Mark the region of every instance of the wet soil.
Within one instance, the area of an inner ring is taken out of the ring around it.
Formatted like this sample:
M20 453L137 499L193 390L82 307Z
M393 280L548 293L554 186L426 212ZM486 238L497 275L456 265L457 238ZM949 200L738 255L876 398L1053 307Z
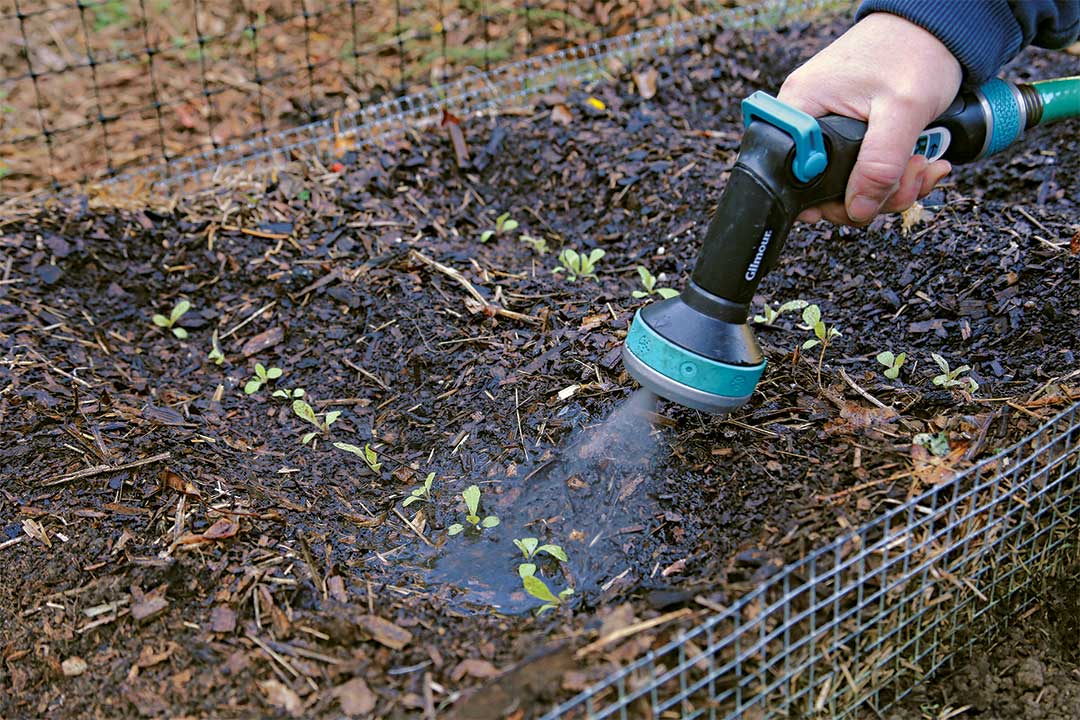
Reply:
M842 30L837 23L742 35L725 32L645 67L616 67L594 87L554 92L533 106L461 124L469 159L456 155L448 127L420 132L324 166L296 161L267 188L235 181L164 208L129 198L95 199L3 220L0 298L0 528L0 607L4 608L0 708L3 716L435 716L526 717L586 686L853 525L1011 443L1075 400L1080 309L1075 128L1035 129L1023 144L986 163L962 170L926 203L928 216L907 229L895 215L861 230L799 226L779 266L763 283L757 305L799 298L820 304L827 322L842 331L823 356L796 350L807 336L792 314L756 331L771 364L753 402L730 418L712 418L669 405L643 409L618 359L644 264L668 288L684 280L740 139L739 100L756 89L776 89L785 74ZM570 561L542 560L537 571L553 591L575 589L565 606L537 617L518 579L515 538L527 535L565 548ZM553 274L559 249L604 249L595 281ZM481 490L480 516L498 516L498 527L451 536L447 529L467 515L459 493L475 483ZM1010 68L1020 79L1066 74L1071 58L1032 50ZM932 353L972 369L976 393L934 386ZM314 427L274 392L300 389L320 425L339 411L331 427ZM886 348L910 356L897 381L885 380L874 356ZM628 641L573 653L597 638L654 618ZM184 299L192 308L176 321L186 340L151 321ZM917 433L942 434L950 452L940 459L911 444ZM246 394L256 363L282 369L282 376ZM646 100L630 71L657 70L656 96ZM480 242L504 212L520 225ZM434 472L430 498L402 504ZM547 255L518 238L522 233L546 241ZM224 360L209 358L215 332Z

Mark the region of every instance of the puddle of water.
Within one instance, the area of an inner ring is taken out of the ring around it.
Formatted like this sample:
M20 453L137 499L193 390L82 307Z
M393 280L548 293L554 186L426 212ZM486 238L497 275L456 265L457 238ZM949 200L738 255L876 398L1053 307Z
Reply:
M535 560L540 574L555 593L571 584L577 596L596 596L610 580L635 567L626 550L650 527L659 511L653 490L657 482L654 471L659 447L659 430L653 428L650 419L656 407L656 396L639 389L599 425L581 429L555 457L518 478L506 479L502 495L486 495L481 514L497 514L501 524L477 537L453 538L443 547L428 575L428 582L452 585L460 590L459 602L484 605L505 613L522 613L536 608L542 603L524 593L516 568L524 559L513 543L513 538L534 537L563 547L570 559L563 567L541 555Z

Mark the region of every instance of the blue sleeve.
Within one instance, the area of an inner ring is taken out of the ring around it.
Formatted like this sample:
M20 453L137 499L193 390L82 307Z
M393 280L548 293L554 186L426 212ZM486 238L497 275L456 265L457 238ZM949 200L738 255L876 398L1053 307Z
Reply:
M922 27L937 37L955 56L964 70L965 82L979 84L995 76L1000 67L1030 43L1049 48L1062 48L1076 40L1080 29L1080 0L864 0L856 16L857 21L874 12L887 12L904 18Z

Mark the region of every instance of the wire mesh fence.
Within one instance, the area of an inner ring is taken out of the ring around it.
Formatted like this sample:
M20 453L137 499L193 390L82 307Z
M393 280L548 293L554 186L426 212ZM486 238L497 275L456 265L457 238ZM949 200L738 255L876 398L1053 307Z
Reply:
M1080 405L1075 405L1017 444L946 483L934 487L789 566L716 615L544 715L545 720L586 716L593 718L688 718L845 717L867 705L882 713L957 653L999 631L1011 618L1024 617L1052 579L1077 559L1077 522L1080 511Z
M213 3L202 0L0 0L0 193L110 179L132 169L155 165L170 167L176 160L233 147L247 140L266 140L279 131L332 118L335 113L354 116L377 106L384 115L391 100L431 88L444 94L455 91L454 81L529 58L556 55L561 52L725 12L721 0L381 0L246 0L234 3Z

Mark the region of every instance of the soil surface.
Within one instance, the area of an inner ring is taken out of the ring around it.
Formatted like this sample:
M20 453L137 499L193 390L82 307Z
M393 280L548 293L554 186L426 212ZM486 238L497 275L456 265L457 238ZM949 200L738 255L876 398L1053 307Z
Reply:
M885 217L862 230L799 226L754 308L799 298L820 305L825 321L842 332L825 350L797 351L808 335L793 312L756 330L770 364L753 402L730 418L712 418L668 404L652 409L620 367L619 348L642 291L637 268L645 265L668 288L685 279L741 137L739 100L757 89L775 90L788 72L843 29L829 23L744 35L725 32L645 67L609 67L610 78L590 88L555 93L527 108L463 122L456 152L452 127L436 128L323 165L297 162L265 189L238 180L163 208L128 198L98 198L3 220L0 298L0 556L0 606L4 611L0 714L7 717L532 716L644 653L840 532L1006 446L1075 400L1080 303L1075 127L1036 128L1021 145L956 175L926 203L926 217ZM569 560L540 555L535 573L553 592L574 588L561 606L536 617L541 601L525 593L514 538L561 545ZM1067 74L1072 57L1031 51L1009 69L1019 79ZM563 248L604 250L595 279L553 274ZM461 493L472 484L481 490L478 518L498 517L498 526L451 535L453 524L470 525ZM939 387L934 352L979 384ZM909 356L897 380L886 379L874 356L886 349ZM936 437L939 456L912 442L922 432ZM282 374L256 383L256 363ZM170 312L183 300L191 307L168 328ZM623 630L630 639L588 645Z

